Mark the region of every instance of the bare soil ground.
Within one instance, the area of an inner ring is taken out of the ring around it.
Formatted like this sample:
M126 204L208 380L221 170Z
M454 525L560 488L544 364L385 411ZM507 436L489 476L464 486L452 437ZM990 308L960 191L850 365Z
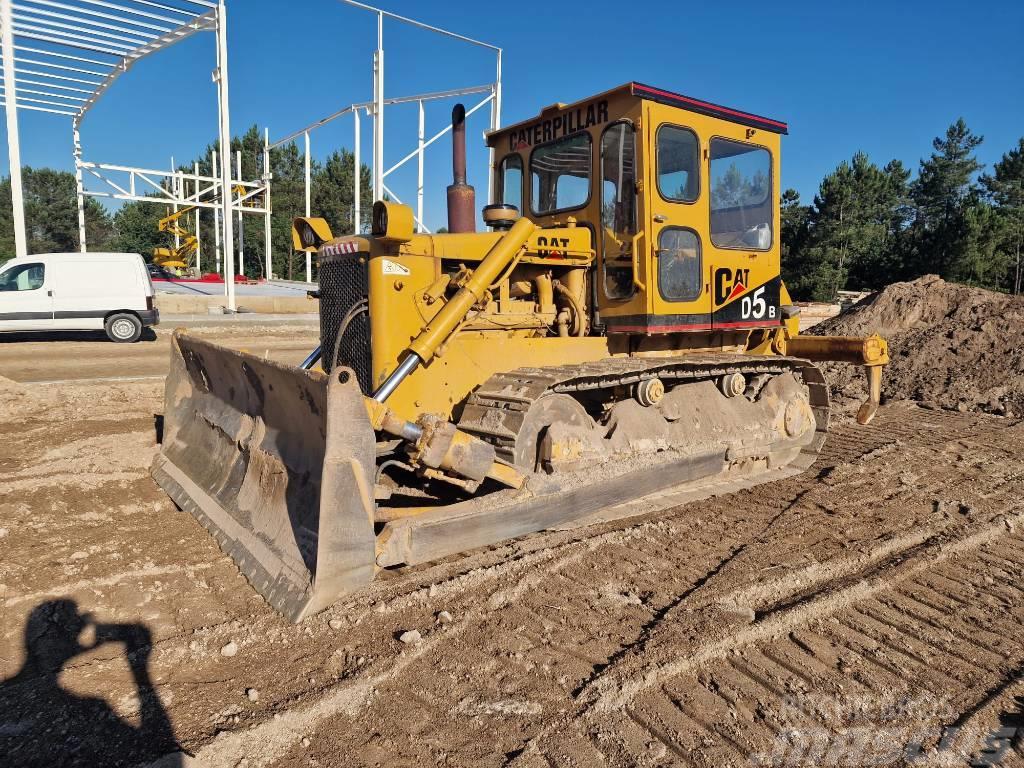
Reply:
M296 627L271 612L191 515L178 511L148 476L162 394L159 379L32 385L11 380L72 378L115 345L52 342L15 367L0 355L0 520L0 762L13 765L400 766L938 765L1023 764L1024 704L1024 422L1005 416L925 408L906 402L883 408L869 427L843 423L832 431L820 460L802 476L650 515L533 536L428 566L385 573L367 591ZM246 338L281 341L278 356L296 363L309 347L307 336L258 332Z
M130 378L160 378L167 373L172 326L160 326L157 330L147 329L139 342L132 344L116 344L108 342L102 333L78 333L62 332L48 333L0 334L0 376L21 382L63 382L70 380L102 379L106 381ZM292 363L300 362L318 343L318 329L315 322L303 324L260 325L254 322L196 324L187 330L192 333L212 338L223 345Z

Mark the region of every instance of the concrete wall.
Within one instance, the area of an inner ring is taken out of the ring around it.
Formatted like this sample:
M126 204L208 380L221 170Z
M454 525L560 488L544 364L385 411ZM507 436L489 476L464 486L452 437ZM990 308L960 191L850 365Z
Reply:
M319 312L319 301L306 297L244 296L238 296L235 301L239 309L263 314L302 314ZM225 301L223 296L204 296L157 294L155 301L156 306L163 314L209 314L224 306Z
M818 323L840 314L841 308L839 304L831 304L812 302L796 302L800 309L800 321L799 326L801 331L811 327Z

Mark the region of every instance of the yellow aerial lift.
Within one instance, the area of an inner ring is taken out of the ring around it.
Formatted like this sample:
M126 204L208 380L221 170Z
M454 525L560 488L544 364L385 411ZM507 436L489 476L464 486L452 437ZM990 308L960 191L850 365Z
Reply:
M153 249L153 262L159 266L169 269L185 270L192 266L193 259L199 247L198 237L180 224L180 220L187 214L199 208L199 206L191 205L180 209L159 220L158 225L158 231L179 239L179 244L173 248L159 247ZM246 187L237 184L232 191L241 199L246 193ZM220 195L210 198L210 202L216 202L220 200Z

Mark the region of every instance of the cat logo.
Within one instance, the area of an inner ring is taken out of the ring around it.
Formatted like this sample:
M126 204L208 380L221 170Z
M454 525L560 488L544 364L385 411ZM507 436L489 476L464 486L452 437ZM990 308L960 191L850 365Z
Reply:
M714 270L714 293L715 305L718 306L729 302L746 292L749 282L749 269L738 269L734 271L725 267Z
M543 258L566 258L566 254L565 250L557 250L557 248L568 249L570 240L566 238L539 236L537 237L538 255Z

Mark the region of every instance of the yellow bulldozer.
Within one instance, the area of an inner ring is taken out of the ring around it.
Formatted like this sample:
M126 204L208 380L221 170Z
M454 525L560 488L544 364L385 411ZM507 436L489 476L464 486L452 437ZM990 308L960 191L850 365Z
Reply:
M487 134L497 159L493 181L498 202L482 208L486 232L477 232L472 188L466 185L464 109L453 112L454 183L448 188L448 234L416 233L410 208L381 200L373 205L371 234L334 237L321 219L296 219L293 232L296 248L316 249L319 268L320 346L299 368L282 365L176 332L166 390L163 443L152 473L177 504L199 518L269 604L296 622L370 582L379 570L425 562L592 516L614 517L616 507L644 497L697 498L779 479L810 467L825 442L830 397L817 361L838 360L866 367L868 396L857 417L865 424L878 408L882 367L889 359L881 337L800 337L798 312L780 278L780 149L785 123L633 82L573 104L547 106L537 117Z

